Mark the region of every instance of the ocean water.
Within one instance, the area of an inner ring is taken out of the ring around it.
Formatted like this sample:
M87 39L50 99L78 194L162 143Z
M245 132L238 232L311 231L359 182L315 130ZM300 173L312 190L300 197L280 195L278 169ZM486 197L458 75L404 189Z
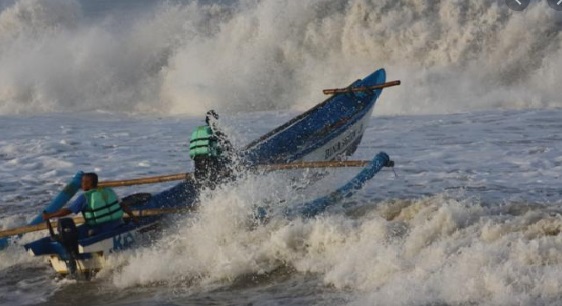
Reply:
M202 206L194 215L170 217L161 237L150 246L118 254L91 283L57 279L45 261L28 255L19 244L45 236L45 232L28 234L0 254L0 305L100 305L165 305L222 304L291 305L558 305L562 303L562 101L559 84L562 80L562 16L543 1L535 1L523 12L510 11L502 1L423 1L419 0L201 1L136 1L0 0L0 229L23 225L37 214L78 170L96 171L104 181L191 171L187 137L209 108L216 109L235 145L242 146L324 99L321 89L345 86L382 66L387 69L388 80L400 79L403 85L383 90L361 144L352 159L368 159L385 150L396 163L395 172L385 168L358 193L314 219L286 220L278 214L259 227L249 221L256 204L282 209L322 195L346 182L359 169L330 169L321 181L310 180L309 188L294 188L315 174L307 171L277 172L246 179L202 197ZM158 192L171 183L116 189L120 196L140 191Z

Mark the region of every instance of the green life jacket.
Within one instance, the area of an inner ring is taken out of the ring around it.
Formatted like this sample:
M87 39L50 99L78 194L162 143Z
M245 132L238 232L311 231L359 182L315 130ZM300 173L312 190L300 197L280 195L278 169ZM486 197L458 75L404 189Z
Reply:
M86 209L82 212L86 222L89 225L97 225L111 221L120 220L123 216L123 211L119 203L118 198L114 191L110 188L96 188L88 191L84 193L87 203Z
M212 129L207 125L197 127L191 136L189 154L192 159L199 156L210 157L217 157L221 155L221 152L218 143L218 139L214 134Z

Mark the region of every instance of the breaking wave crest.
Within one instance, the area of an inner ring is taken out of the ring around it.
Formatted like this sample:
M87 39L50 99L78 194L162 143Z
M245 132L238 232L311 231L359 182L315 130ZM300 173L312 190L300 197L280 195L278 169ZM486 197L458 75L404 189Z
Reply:
M315 275L324 283L340 290L351 290L358 305L371 304L511 304L523 301L542 301L548 303L558 299L558 285L562 280L559 267L562 260L560 231L562 227L561 215L544 207L512 203L503 207L486 207L473 200L456 200L443 194L416 200L392 200L387 202L366 204L347 214L327 214L311 220L273 218L266 225L248 226L248 218L251 210L238 192L227 197L207 201L198 215L167 230L166 237L149 249L145 249L121 262L122 267L110 277L118 288L155 284L173 287L180 291L195 287L211 288L231 285L253 277L275 278L278 270Z
M268 1L246 0L221 2L205 1L170 2L127 10L118 14L106 8L105 13L95 15L75 0L18 0L0 10L0 114L97 110L157 114L200 114L209 107L236 112L293 108L304 109L323 100L321 89L328 87L342 87L380 67L386 67L390 79L401 79L404 85L386 91L377 113L390 114L445 113L495 108L562 107L557 84L561 83L562 56L561 17L543 1L535 1L523 12L512 12L500 1L493 1L353 0Z

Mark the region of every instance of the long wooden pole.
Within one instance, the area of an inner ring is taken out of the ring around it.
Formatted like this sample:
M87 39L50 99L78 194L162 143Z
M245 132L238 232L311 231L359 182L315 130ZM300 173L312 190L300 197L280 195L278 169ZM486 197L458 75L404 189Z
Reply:
M325 168L348 167L363 167L369 164L372 161L364 160L353 160L349 161L324 161L302 162L297 162L285 164L281 164L267 165L262 166L266 171L285 170L299 169L308 168Z
M107 181L99 182L98 185L100 187L119 187L136 185L147 184L160 183L165 182L182 180L186 179L187 180L192 179L192 173L177 173L179 174L174 174L158 176L149 177L132 179L125 180Z
M285 170L309 168L324 168L347 167L362 167L367 165L371 161L365 160L353 160L351 161L325 161L303 162L298 162L286 164L260 165L257 168L268 172L278 170ZM175 174L123 180L99 182L98 186L103 187L118 187L145 184L157 183L180 180L193 178L191 173L180 173ZM0 238L48 229L46 223L41 223L34 225L29 225L0 231ZM157 209L135 210L133 214L140 217L144 217L190 211L189 209L169 208L165 209ZM74 217L73 219L76 224L84 223L83 217ZM56 221L50 221L54 228L58 225Z
M268 172L278 170L285 170L309 168L324 168L347 167L362 167L367 165L371 161L365 160L353 160L351 161L324 161L302 162L298 162L286 164L260 165L257 168ZM99 182L98 186L102 187L116 187L166 182L193 178L191 173L174 174L125 180ZM29 225L0 231L0 238L48 229L46 223L41 223L34 225ZM167 208L163 209L154 209L136 210L132 213L139 217L144 217L175 213L186 212L191 210L183 208ZM84 223L83 217L74 217L73 219L76 224ZM58 225L56 221L50 221L54 228Z
M33 225L29 225L0 231L0 238L13 236L33 232L48 229L46 222ZM155 209L137 210L133 211L133 214L138 217L145 217L176 213L187 212L191 210L183 208L167 208L165 209ZM75 224L81 224L85 222L83 217L73 217ZM54 227L57 227L57 221L52 220L50 224ZM129 216L125 214L124 218L129 218Z
M324 94L329 95L337 94L342 93L359 92L368 91L385 88L395 86L397 86L401 84L401 80L395 80L397 81L393 81L385 83L372 86L358 87L337 88L335 89L324 89L323 92Z
M326 161L304 162L298 162L286 164L258 165L257 169L262 169L266 171L287 170L293 169L314 168L324 168L347 167L362 167L367 165L371 161L359 160L353 161ZM193 178L191 173L179 173L175 174L140 178L124 180L108 181L99 182L98 187L118 187L166 182Z

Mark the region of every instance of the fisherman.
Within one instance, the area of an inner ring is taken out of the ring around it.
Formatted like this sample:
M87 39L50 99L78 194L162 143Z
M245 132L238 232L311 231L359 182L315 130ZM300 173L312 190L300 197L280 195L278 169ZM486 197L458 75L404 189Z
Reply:
M213 109L206 113L205 125L200 126L195 129L191 136L189 153L194 163L194 175L196 183L198 187L207 187L213 190L217 184L219 184L232 176L232 170L235 153L234 147L218 126L218 115Z
M105 187L98 187L98 177L96 173L84 173L81 179L81 187L84 193L77 198L68 208L63 208L57 211L50 213L44 212L42 216L44 220L56 217L63 217L72 214L82 213L87 227L87 235L92 236L104 231L111 230L123 224L123 215L125 211L132 219L135 223L139 222L138 217L136 217L125 203L120 203L117 195L111 188Z

